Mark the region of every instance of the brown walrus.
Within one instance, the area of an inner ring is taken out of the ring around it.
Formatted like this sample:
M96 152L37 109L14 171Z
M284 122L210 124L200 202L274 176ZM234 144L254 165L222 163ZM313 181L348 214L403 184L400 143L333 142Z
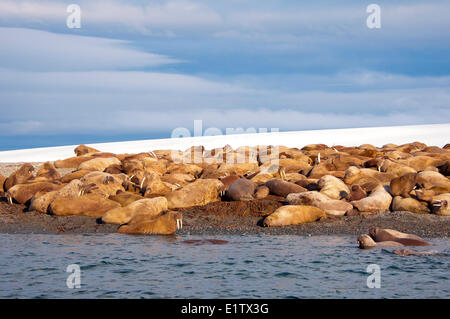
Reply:
M100 152L100 151L94 148L87 146L83 144L78 146L74 149L74 153L76 154L76 156L88 155L87 154Z
M284 181L280 179L274 178L265 183L265 186L267 186L272 194L279 196L286 197L288 194L293 193L300 193L308 190L294 183Z
M375 242L394 241L402 244L406 246L428 246L431 245L418 236L410 234L400 232L395 230L389 229L383 229L374 227L369 230L369 234Z
M49 209L49 213L60 216L77 215L81 215L94 217L98 218L103 216L106 212L116 207L120 207L120 204L116 202L103 197L104 196L93 194L87 194L74 198L60 198L56 199L50 204Z
M392 241L385 241L377 243L368 235L364 234L363 234L358 237L357 242L359 244L359 248L364 249L369 249L377 247L391 247L404 246L404 245L398 242Z
M252 200L254 199L254 195L257 187L257 184L252 181L245 178L240 178L232 183L226 192L226 197L234 201L247 201Z
M410 197L410 193L414 188L416 185L416 173L408 173L399 177L393 178L390 184L390 193L394 196L401 196L405 198Z
M34 177L33 174L34 168L31 164L27 163L22 165L19 169L14 172L7 178L6 179L4 183L4 191L7 191L15 185L20 184L22 184L31 179Z
M41 192L48 192L58 190L64 186L61 184L56 184L48 182L35 182L37 183L23 184L18 184L10 188L7 193L20 204L26 204L36 193Z
M170 235L176 232L177 230L182 228L182 214L179 212L169 211L155 216L141 215L136 216L130 220L127 224L121 225L117 232L121 233L131 234L164 235Z
M200 206L205 205L212 202L220 201L219 195L223 190L224 185L219 180L213 179L197 179L195 182L191 183L180 189L172 191L165 195L167 199L169 209L183 208L187 208L195 206Z

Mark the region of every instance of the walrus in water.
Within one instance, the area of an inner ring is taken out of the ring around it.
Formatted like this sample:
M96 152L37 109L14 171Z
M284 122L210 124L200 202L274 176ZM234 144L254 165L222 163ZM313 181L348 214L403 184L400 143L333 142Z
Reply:
M398 242L392 241L385 241L377 243L368 235L364 234L363 234L358 237L357 242L359 244L359 248L364 249L369 249L377 247L391 247L404 246L404 245Z
M132 218L127 224L121 225L118 231L119 233L134 234L161 235L169 235L174 234L178 230L182 228L182 213L173 211L168 211L168 212L160 214L156 216L142 215L138 215Z
M420 256L434 256L445 257L449 257L450 255L436 251L437 250L419 252L417 251L413 251L405 249L398 249L393 251L396 255L403 256L411 255Z
M375 227L369 230L369 234L372 239L376 242L393 241L400 243L406 246L428 246L431 245L418 236L410 234L400 232L395 230L389 229L383 229Z

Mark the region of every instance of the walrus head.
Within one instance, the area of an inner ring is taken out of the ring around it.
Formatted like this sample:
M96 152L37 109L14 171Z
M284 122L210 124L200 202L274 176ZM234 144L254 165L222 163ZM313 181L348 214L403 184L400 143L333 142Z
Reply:
M375 239L377 234L379 230L380 229L376 227L372 227L371 229L370 227L369 234L372 239Z
M372 248L376 246L376 244L373 239L369 236L365 234L358 236L357 243L359 244L359 248L364 249Z

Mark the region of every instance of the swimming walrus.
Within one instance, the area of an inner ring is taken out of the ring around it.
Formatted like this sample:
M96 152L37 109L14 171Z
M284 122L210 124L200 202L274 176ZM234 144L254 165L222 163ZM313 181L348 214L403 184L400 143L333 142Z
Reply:
M326 218L326 213L321 209L313 206L297 205L285 205L287 206L282 206L277 209L271 214L265 218L263 222L263 226L282 226L313 222L321 219Z
M182 214L179 212L170 211L154 216L142 215L138 215L134 217L126 224L121 225L118 231L119 233L132 234L162 235L169 235L174 234L178 230L182 228Z
M395 241L391 241L375 242L369 235L363 234L358 237L357 242L359 244L359 248L364 249L368 249L378 247L393 247L404 246L404 245L400 243Z
M390 241L394 241L402 244L406 246L426 246L431 245L418 236L410 234L400 232L395 230L389 229L383 229L374 227L369 230L369 234L372 239L376 242Z

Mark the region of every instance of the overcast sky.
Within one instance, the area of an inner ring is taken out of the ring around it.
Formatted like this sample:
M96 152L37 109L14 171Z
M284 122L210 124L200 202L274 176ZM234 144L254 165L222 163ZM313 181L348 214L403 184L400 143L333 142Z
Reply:
M381 8L381 29L369 29L366 24L368 1L333 1L193 0L155 1L99 0L42 1L2 0L0 4L0 132L1 148L15 148L14 144L30 147L34 146L103 141L112 137L147 138L169 136L177 126L192 129L194 119L203 120L203 127L278 128L282 131L311 129L442 123L450 122L450 1L375 1ZM81 29L70 29L66 26L67 6L76 2L81 8Z

